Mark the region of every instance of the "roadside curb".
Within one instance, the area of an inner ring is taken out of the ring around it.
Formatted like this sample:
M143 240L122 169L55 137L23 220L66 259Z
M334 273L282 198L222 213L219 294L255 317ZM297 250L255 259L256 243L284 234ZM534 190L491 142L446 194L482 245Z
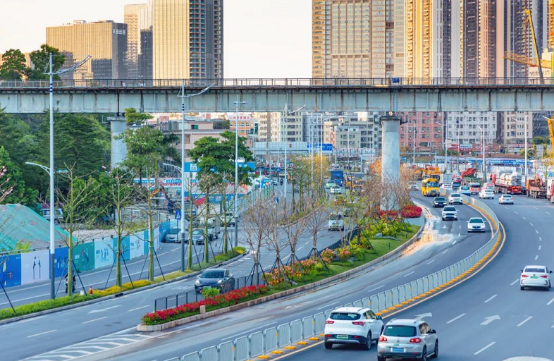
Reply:
M159 283L149 285L133 289L116 294L102 297L69 305L51 309L24 315L2 320L0 320L0 326L11 323L36 317L69 310L94 304L132 294L166 285L168 284L193 278L201 273L201 271L197 271L192 273L175 278L171 280L163 281ZM213 266L214 267L220 267L236 261L248 255L248 251L243 254Z
M426 227L428 221L424 216L424 223L412 238L392 251L365 264L331 277L319 281L295 288L279 292L272 295L258 298L258 299L220 309L197 315L188 317L158 325L147 325L141 324L137 325L137 331L142 332L152 332L161 331L211 317L231 312L262 303L268 302L273 300L308 291L319 287L328 285L337 281L341 281L385 261L388 263L402 256L403 251L411 246L420 239L421 234Z

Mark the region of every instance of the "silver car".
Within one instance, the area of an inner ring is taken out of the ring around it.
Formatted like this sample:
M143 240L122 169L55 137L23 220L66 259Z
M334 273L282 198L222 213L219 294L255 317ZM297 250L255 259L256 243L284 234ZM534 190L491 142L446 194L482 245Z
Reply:
M415 359L425 361L429 357L434 358L438 357L439 345L439 341L436 331L430 328L426 321L421 319L395 319L387 323L383 332L379 339L377 354L378 361L384 361L388 358L402 358Z

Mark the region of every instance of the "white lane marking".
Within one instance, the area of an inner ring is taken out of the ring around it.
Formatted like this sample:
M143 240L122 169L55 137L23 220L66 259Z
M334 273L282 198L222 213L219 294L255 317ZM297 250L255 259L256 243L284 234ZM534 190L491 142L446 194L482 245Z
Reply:
M523 219L526 220L526 218L522 216Z
M537 230L535 230L538 235L539 233L539 231Z
M102 312L112 309L117 308L122 306L120 305L117 305L113 306L102 309L93 310L87 313L89 314Z
M517 211L514 211L514 213L519 214Z
M554 302L554 298L550 300L547 304L548 305L552 304Z
M318 308L315 310L319 310L327 308L336 304L339 303L338 301L336 302L334 302Z
M17 303L22 301L26 301L30 300L47 296L51 295L49 294L40 294L42 295L38 295L26 298L16 300L12 300L12 303ZM3 302L5 303L0 303L0 305L10 304L8 303L10 302Z
M539 245L538 250L540 251L542 247L543 246Z
M534 317L532 316L530 316L528 317L517 325L517 327L519 327L526 323L528 321Z
M539 237L539 241L542 241L542 237Z
M549 215L550 215L550 214L547 210L545 213Z
M46 317L44 316L38 316L40 317L36 317L20 321L18 321L18 324L26 323L31 321L35 321L39 319Z
M447 322L445 323L449 324L457 320L466 315L465 313L462 314L454 318Z
M367 291L370 292L371 292L379 289L384 287L386 285L382 285L378 286Z
M56 331L58 330L48 330L50 331L46 331L41 333L35 334L28 336L26 337L29 338L30 338L45 334L51 333Z
M532 207L537 210L539 209L536 207Z
M414 271L410 272L409 273L404 275L404 277L406 277L416 272Z
M474 355L478 355L494 345L497 342L491 342L491 343L474 353Z
M539 259L538 258L538 255L536 255L535 260Z
M530 224L532 228L534 226L531 222Z
M498 296L496 294L494 295L485 301L485 303L487 303L496 297Z
M435 261L434 259L432 260L431 261L426 264L429 265Z
M87 324L93 322L94 322L108 318L108 316L104 316L104 317L99 318L83 322L82 324Z
M150 306L146 305L144 306L128 310L128 312L131 312L142 309L149 307Z
M445 254L448 250L447 248L446 250L445 250L440 254Z
M513 285L519 281L519 279L517 279L510 284L511 285Z
M458 242L456 241L457 240L453 241L452 245L454 245Z

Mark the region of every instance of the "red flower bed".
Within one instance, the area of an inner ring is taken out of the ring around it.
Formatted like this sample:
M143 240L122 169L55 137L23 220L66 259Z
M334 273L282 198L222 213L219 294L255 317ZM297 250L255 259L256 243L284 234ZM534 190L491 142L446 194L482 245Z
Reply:
M191 316L199 313L200 306L205 305L207 311L230 306L257 298L261 295L266 294L269 290L267 286L247 286L236 290L197 302L180 305L174 308L147 313L142 319L142 322L147 325L155 325Z
M422 208L412 204L405 207L399 212L397 211L379 211L379 217L384 218L397 218L399 215L403 218L417 218L421 216L422 212Z

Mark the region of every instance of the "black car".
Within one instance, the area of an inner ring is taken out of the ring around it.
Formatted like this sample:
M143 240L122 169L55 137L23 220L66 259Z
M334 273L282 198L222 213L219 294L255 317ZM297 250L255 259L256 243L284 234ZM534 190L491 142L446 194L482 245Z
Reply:
M198 277L195 283L195 292L200 293L204 287L210 287L219 288L222 294L223 293L231 291L235 289L235 280L232 275L228 269L207 269L202 272Z
M435 208L440 208L444 207L447 203L447 201L445 197L436 197L435 199L434 197L433 206Z

